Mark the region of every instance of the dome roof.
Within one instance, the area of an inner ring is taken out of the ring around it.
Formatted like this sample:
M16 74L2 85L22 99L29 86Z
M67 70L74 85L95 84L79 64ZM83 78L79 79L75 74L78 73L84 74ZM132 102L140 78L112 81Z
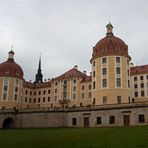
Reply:
M108 45L117 46L127 47L127 46L124 41L119 38L114 36L114 35L110 36L107 36L102 39L95 45L95 49L99 49L105 46L110 46Z
M113 27L110 23L106 26L107 28L107 32L105 37L99 41L97 43L93 49L93 52L91 61L97 57L107 56L112 55L116 55L128 57L130 60L130 56L128 54L128 47L125 42L121 39L115 36L114 35L112 31Z
M16 63L15 63L13 58L14 52L12 51L9 52L9 57L7 61L0 64L0 76L7 77L14 77L23 79L23 71L21 67Z

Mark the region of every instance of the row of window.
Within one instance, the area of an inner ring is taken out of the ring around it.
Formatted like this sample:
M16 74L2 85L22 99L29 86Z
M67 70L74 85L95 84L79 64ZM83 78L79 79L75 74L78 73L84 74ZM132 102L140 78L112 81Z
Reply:
M138 79L138 77L136 75L134 78L134 81L137 81ZM140 80L144 80L144 76L140 76ZM145 78L148 79L148 75L146 75Z
M63 84L66 85L67 85L67 80L64 80ZM73 79L73 83L76 83L78 81L75 79ZM55 83L55 86L59 85L58 84L57 80Z
M116 85L117 87L121 87L121 78L116 78ZM107 87L107 79L102 79L102 87L105 88ZM93 83L93 89L95 89L96 85L95 80ZM128 88L130 88L130 81L128 79Z
M25 97L25 103L37 103L46 102L50 102L50 97L46 98L44 96L41 100L41 98L29 98Z
M140 87L143 88L144 88L145 84L144 86L144 83L140 83ZM138 84L134 84L134 88L138 88ZM148 87L148 81L147 83L147 89Z
M145 115L143 114L139 114L138 117L138 122L141 123L145 123ZM110 117L109 115L109 124L112 124L110 125L115 124L115 116L111 115ZM103 117L99 116L96 118L96 123L97 125L101 125L102 123L102 118ZM77 125L77 118L73 117L75 118L72 118L72 125L75 126Z
M105 57L103 58L102 59L102 64L108 63L107 62L107 58ZM116 57L116 63L120 63L121 61L120 57ZM94 60L93 64L94 68L96 64ZM129 62L126 63L129 64Z
M64 86L63 88L63 92L67 92L67 86ZM85 90L85 86L83 84L81 88L83 90ZM91 90L91 85L88 85L88 89ZM76 86L74 86L73 89L73 91L76 91ZM54 92L57 93L58 91L58 89L55 89Z
M146 91L141 91L140 94L136 91L135 93L135 97L141 97L139 96L144 97L146 95L145 92Z
M103 104L107 104L107 96L103 96L102 99ZM121 96L117 96L117 103L120 104L122 100L121 101Z
M43 94L44 96L48 91L48 94L50 94L50 90L47 91L45 90L41 91L37 91L39 92L35 91L34 92L34 96L36 96L38 92L38 96L39 95ZM30 94L31 96L33 92L31 91L26 90L26 95Z

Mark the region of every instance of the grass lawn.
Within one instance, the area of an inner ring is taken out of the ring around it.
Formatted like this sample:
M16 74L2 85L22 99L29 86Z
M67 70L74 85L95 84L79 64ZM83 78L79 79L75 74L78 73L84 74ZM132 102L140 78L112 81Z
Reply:
M103 128L58 128L36 129L24 129L4 130L0 130L0 148L54 148L148 148L148 126L141 126L137 127L125 127Z

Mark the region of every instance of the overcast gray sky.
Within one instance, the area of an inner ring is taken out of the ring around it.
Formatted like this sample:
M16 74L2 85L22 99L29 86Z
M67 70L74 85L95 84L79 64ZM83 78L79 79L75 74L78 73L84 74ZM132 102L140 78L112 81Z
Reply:
M33 80L37 70L40 52L42 55L42 73L46 79L58 76L70 69L75 65L78 65L81 71L85 70L89 73L91 70L91 66L89 61L91 57L93 47L99 40L105 36L106 30L105 26L110 20L114 28L114 35L124 40L129 47L129 53L132 58L132 62L138 65L147 64L148 62L147 50L148 46L148 0L0 0L0 62L7 60L7 54L13 43L15 54L15 61L20 64L24 71L24 78L27 80Z

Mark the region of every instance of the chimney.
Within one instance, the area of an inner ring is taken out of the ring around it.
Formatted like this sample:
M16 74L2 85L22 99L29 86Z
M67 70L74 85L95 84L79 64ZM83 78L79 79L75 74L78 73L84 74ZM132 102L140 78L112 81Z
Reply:
M84 72L82 73L86 75L86 71L82 71Z
M134 67L134 64L132 63L130 63L130 68Z
M73 67L76 69L78 69L78 66L76 65Z

